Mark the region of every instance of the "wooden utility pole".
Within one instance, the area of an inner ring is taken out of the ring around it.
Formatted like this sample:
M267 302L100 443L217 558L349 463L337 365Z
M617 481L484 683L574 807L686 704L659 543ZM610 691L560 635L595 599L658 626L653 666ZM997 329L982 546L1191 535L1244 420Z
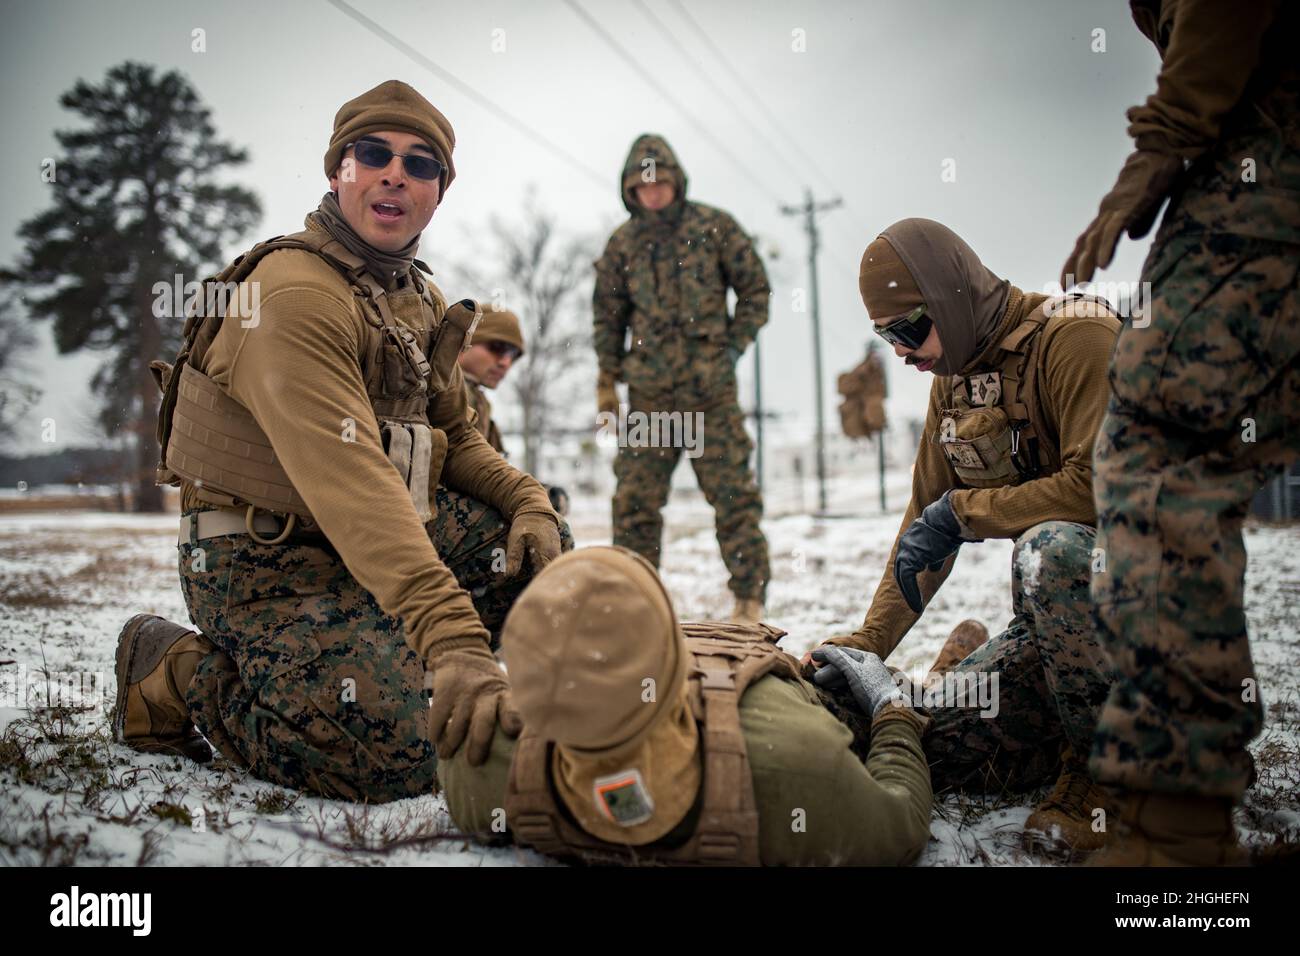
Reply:
M838 198L815 203L811 190L805 187L804 203L800 206L780 206L782 214L793 216L803 215L809 246L809 267L814 354L816 431L815 440L819 511L824 514L827 510L826 479L825 460L823 370L819 308L817 257L819 249L819 238L816 223L816 215L842 206L842 200Z

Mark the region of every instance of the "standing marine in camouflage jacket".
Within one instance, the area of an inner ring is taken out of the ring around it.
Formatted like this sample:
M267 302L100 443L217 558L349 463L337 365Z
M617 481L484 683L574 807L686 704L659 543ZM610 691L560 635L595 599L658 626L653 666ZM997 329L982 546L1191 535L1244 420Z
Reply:
M1092 580L1102 641L1119 674L1099 723L1091 765L1099 780L1124 790L1123 830L1101 861L1118 865L1229 863L1241 859L1231 815L1253 772L1246 744L1260 732L1263 714L1249 647L1243 597L1246 560L1241 527L1256 489L1300 455L1300 68L1294 46L1300 27L1298 4L1268 0L1246 5L1208 0L1131 0L1134 21L1162 54L1156 92L1127 113L1136 148L1064 267L1062 282L1085 282L1109 263L1122 230L1137 239L1150 229L1167 195L1171 200L1142 271L1151 299L1120 335L1109 374L1112 392L1095 450L1099 542L1107 555L1107 570Z
M736 601L736 620L758 621L770 573L766 541L759 526L763 506L749 463L752 446L737 399L735 364L767 320L769 289L765 271L749 237L728 213L687 199L688 177L662 137L646 134L634 141L620 178L620 194L631 218L613 233L597 265L593 302L595 347L599 369L597 400L601 413L619 414L615 382L628 383L628 413L701 414L703 446L688 453L702 492L715 511L717 537ZM653 445L637 442L620 443L615 469L617 488L613 501L613 543L632 549L658 566L662 534L662 514L674 470L683 452L680 440ZM727 288L738 295L734 315L727 314Z
M1106 402L1105 368L1120 324L1103 302L1026 293L990 272L966 243L939 222L909 218L891 226L869 245L861 260L860 291L874 328L912 368L934 374L924 430L913 471L912 496L864 623L855 633L828 641L887 656L911 628L951 570L962 542L996 538L1013 539L1013 621L980 653L987 669L1017 669L1016 658L1058 659L1049 676L1070 668L1081 672L1071 682L1084 692L1040 697L1060 728L1063 766L1057 790L1025 823L1029 842L1056 831L1063 850L1086 851L1098 848L1101 836L1091 828L1092 812L1106 800L1091 782L1085 764L1098 711L1109 688L1107 665L1093 634L1088 588L1093 557L1092 447Z

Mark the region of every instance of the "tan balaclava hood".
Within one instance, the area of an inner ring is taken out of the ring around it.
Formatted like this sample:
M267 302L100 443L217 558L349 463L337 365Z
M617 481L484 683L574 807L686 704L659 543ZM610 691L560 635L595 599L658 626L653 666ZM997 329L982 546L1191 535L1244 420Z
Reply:
M968 245L946 226L932 220L913 218L891 224L867 250L870 255L882 238L893 248L920 295L937 330L944 352L932 370L937 375L956 375L989 346L1000 328L1011 285L988 270ZM881 310L915 300L911 293L884 256L875 256L882 263L860 278L860 288L869 313L873 314L875 290L886 273L899 282L897 300L875 304ZM873 298L868 299L869 283ZM863 269L869 264L864 256Z
M344 104L335 115L333 131L324 160L325 175L330 176L338 168L347 145L366 135L388 130L407 132L421 137L433 150L445 169L441 182L439 202L456 174L452 160L455 138L451 123L410 85L391 79Z
M602 840L629 845L645 845L664 836L685 817L698 795L701 778L698 730L686 697L688 652L668 595L652 566L638 555L623 548L593 547L570 552L548 565L517 600L504 625L501 648L511 679L513 699L528 731L555 743L550 773L557 792L582 828Z
M519 319L511 310L495 309L490 305L484 305L482 317L473 335L472 344L488 344L494 342L505 342L518 348L521 358L524 353L524 342Z
M620 179L620 193L624 206L633 216L650 217L665 217L680 209L685 201L688 184L688 179L675 154L663 136L647 133L640 136L635 140L627 156ZM651 182L671 182L677 191L674 200L666 209L653 212L643 207L636 198L634 191L639 184Z

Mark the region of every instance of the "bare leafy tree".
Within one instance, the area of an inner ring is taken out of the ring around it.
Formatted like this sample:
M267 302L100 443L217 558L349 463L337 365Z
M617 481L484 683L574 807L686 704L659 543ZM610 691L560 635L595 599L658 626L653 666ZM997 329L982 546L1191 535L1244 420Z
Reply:
M472 263L458 262L451 268L456 281L466 284L445 290L451 295L471 297L515 312L520 317L526 344L526 357L508 379L520 408L525 449L522 469L536 475L541 464L541 449L557 436L581 428L590 418L581 399L595 375L590 343L590 283L592 278L593 244L591 237L563 235L557 216L528 201L515 221L492 216L486 236L487 247Z
M159 393L148 369L150 360L173 357L182 330L178 308L159 316L155 283L200 280L220 263L228 245L253 228L261 214L259 201L247 188L217 182L218 174L247 161L247 152L217 138L210 114L185 76L176 70L159 75L151 65L127 62L111 68L100 85L79 80L59 101L84 122L79 128L56 132L61 154L44 171L51 207L21 225L19 233L26 245L17 267L3 277L27 288L26 305L34 318L53 320L55 344L62 354L89 348L109 354L90 384L100 399L99 420L108 435L126 432L134 436L136 509L158 510L162 496L153 482L158 451L154 434Z

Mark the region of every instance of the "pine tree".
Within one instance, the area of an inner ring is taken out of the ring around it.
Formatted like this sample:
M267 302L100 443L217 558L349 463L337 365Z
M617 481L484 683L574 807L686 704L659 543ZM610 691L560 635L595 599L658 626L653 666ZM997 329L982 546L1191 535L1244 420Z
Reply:
M218 139L208 111L183 73L171 71L158 75L153 66L129 61L111 68L99 86L79 80L59 102L87 123L79 129L56 131L61 152L44 176L52 193L52 206L19 227L25 247L17 267L5 277L25 287L24 303L33 318L53 320L54 341L61 354L91 348L109 353L90 383L100 402L97 418L110 436L127 430L135 436L135 500L137 510L159 510L162 496L153 482L158 453L155 430L159 392L147 365L156 358L173 359L184 320L175 308L159 309L153 287L157 282L196 281L217 270L230 244L248 232L261 217L260 202L249 189L217 182L219 172L247 162L248 152Z

